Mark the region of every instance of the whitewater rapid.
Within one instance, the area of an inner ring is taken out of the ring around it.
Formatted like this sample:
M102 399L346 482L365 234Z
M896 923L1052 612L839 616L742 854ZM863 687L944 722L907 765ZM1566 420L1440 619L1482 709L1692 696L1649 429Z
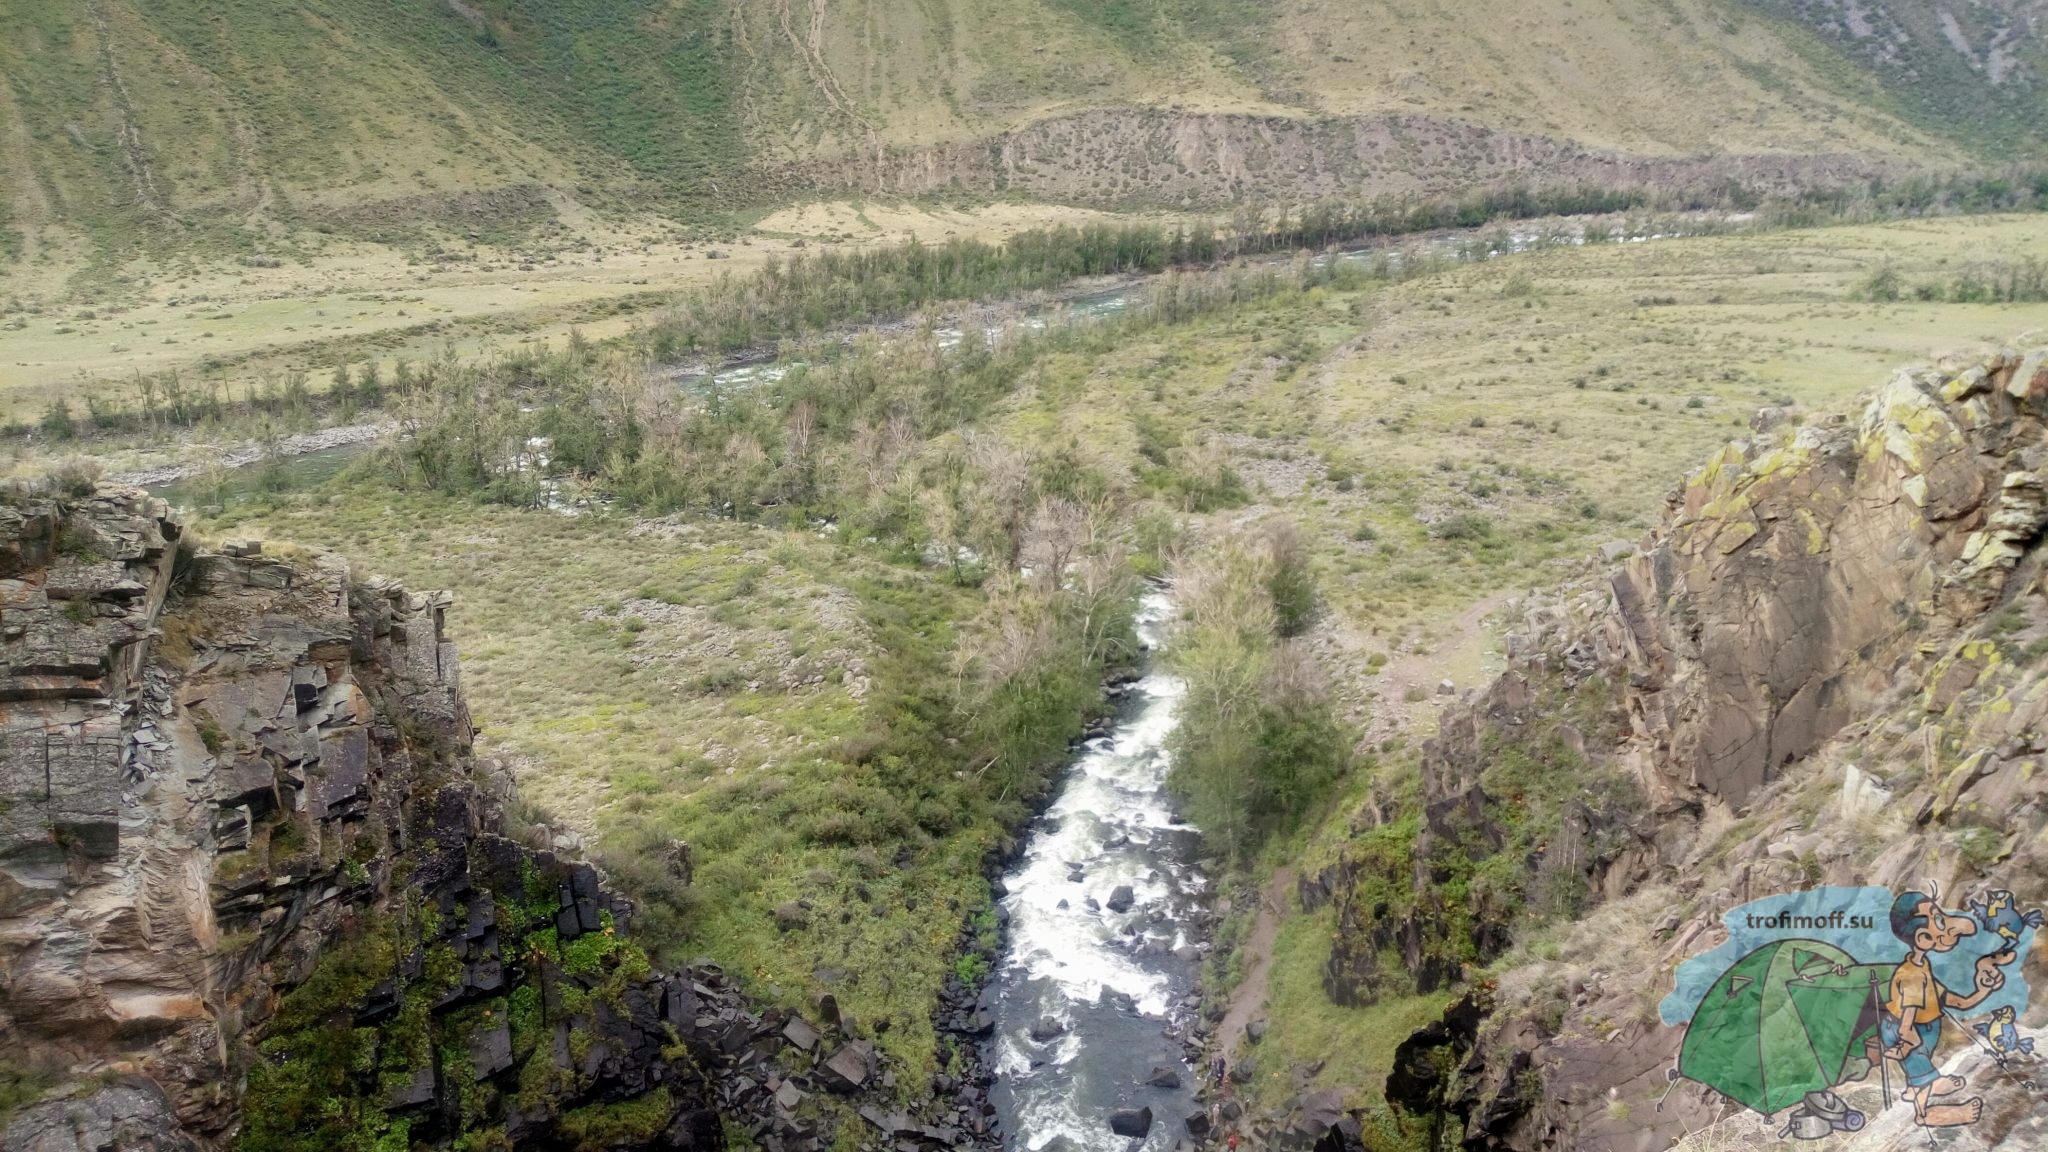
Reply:
M1009 922L1004 954L991 978L997 1031L990 1045L998 1080L991 1094L1011 1149L1037 1152L1058 1140L1075 1148L1122 1152L1134 1142L1111 1132L1108 1118L1114 1109L1150 1107L1155 1121L1142 1149L1169 1150L1184 1133L1183 1120L1193 1110L1196 1078L1170 1028L1187 1019L1199 964L1193 915L1207 882L1195 866L1196 832L1176 818L1164 784L1184 685L1163 671L1150 667L1124 698L1124 710L1109 735L1088 742L1049 809L1035 826L1019 865L1003 879ZM1156 651L1173 608L1167 597L1153 593L1142 600L1136 626L1148 652ZM1173 1069L1181 1082L1171 1089L1145 1083L1158 1068ZM1112 892L1127 884L1135 901L1122 913L1109 909ZM1059 1035L1034 1040L1033 1029L1048 1019L1059 1024Z

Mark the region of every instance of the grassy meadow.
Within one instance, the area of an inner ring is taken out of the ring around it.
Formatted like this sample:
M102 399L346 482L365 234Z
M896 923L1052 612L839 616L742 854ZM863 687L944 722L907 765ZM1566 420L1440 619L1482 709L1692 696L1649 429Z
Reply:
M320 377L339 364L376 364L387 376L399 361L562 346L573 330L594 341L620 337L655 320L677 292L756 272L767 262L828 250L851 253L914 239L929 244L955 239L998 242L1027 229L1110 221L1108 214L1058 206L991 204L965 208L868 201L817 201L755 214L708 237L649 216L570 212L560 235L517 239L441 230L414 243L391 245L325 236L291 257L253 264L179 254L144 254L127 265L132 290L114 295L76 292L64 266L0 262L0 422L32 421L58 398L81 410L88 396L110 403L130 403L134 374L178 371L193 379L219 379L230 396L301 371ZM1169 228L1186 217L1163 214L1152 218Z

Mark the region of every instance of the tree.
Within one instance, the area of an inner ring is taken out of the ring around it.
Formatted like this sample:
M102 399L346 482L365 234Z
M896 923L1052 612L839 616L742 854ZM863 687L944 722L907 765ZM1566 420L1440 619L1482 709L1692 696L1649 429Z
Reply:
M1277 634L1282 637L1294 637L1303 634L1313 622L1318 606L1317 594L1309 549L1298 527L1289 519L1276 519L1268 524L1264 542L1268 555L1266 587L1274 608Z
M1296 636L1307 628L1316 600L1304 542L1290 522L1276 521L1259 528L1234 532L1192 551L1180 567L1175 587L1182 614L1167 651L1170 667L1185 683L1171 784L1188 802L1190 815L1235 861L1254 851L1266 836L1291 824L1347 768L1353 736L1335 719L1312 653Z
M39 426L46 436L54 440L65 441L73 439L77 432L76 422L67 400L60 397L52 402L39 419Z

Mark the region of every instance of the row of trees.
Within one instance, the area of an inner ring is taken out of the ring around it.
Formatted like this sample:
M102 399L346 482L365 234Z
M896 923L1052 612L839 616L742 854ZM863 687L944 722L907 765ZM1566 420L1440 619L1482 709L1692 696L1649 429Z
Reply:
M454 363L450 357L417 366L401 358L387 376L376 360L339 364L328 373L323 387L310 372L296 371L261 376L236 396L219 374L189 374L178 369L133 374L123 389L106 391L84 388L77 408L65 397L55 398L37 419L36 430L48 439L65 440L104 433L159 437L212 425L241 424L312 424L324 418L352 419L361 412L379 410L391 396L410 396Z
M2048 261L2030 256L2017 261L1970 264L1949 278L1925 280L1909 284L1904 274L1887 260L1858 285L1857 294L1866 301L1891 302L1911 299L1925 302L1972 303L2048 303Z
M680 387L630 349L575 348L443 366L426 385L402 393L393 405L410 436L385 447L379 458L398 483L516 503L537 501L550 476L576 475L630 505L660 512L693 510L740 518L823 519L915 549L937 546L968 576L1017 566L1016 523L996 526L968 509L1015 497L985 442L963 433L1056 353L1106 348L1139 332L1294 292L1362 282L1373 273L1355 262L1302 261L1164 275L1146 296L1113 318L1045 326L1006 325L994 338L972 335L948 347L928 323L903 338L810 346L784 376L739 386ZM1157 443L1140 478L1148 488L1179 507L1209 509L1242 499L1243 487L1206 440Z
M748 276L722 275L711 285L679 293L662 315L642 333L643 346L656 361L668 361L693 352L732 353L827 329L902 316L934 302L998 299L1062 285L1087 276L1154 273L1180 265L1210 263L1221 253L1216 233L1164 228L1150 222L1027 230L1000 244L961 238L930 246L915 239L900 245L845 252L829 251L783 261L771 258L759 272Z

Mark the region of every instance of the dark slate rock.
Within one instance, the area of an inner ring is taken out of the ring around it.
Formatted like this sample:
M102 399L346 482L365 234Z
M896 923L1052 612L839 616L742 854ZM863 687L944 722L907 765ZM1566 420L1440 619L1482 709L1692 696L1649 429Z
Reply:
M1120 914L1129 911L1136 901L1133 888L1128 885L1120 885L1115 887L1106 902L1106 906L1112 911Z
M385 1108L392 1111L421 1107L431 1103L436 1098L436 1071L431 1063L413 1071L410 1079L395 1084L386 1099Z
M821 1040L820 1033L802 1018L793 1016L783 1027L781 1035L789 1044L804 1052L811 1052Z
M1109 1125L1112 1131L1120 1136L1141 1139L1148 1135L1153 1123L1153 1115L1149 1106L1136 1109L1119 1109L1112 1112L1109 1118Z
M318 816L325 821L360 811L366 801L366 787L369 769L369 742L367 730L357 726L350 726L320 741L319 775L314 789Z
M395 981L387 979L374 986L366 996L363 1007L357 1013L356 1026L369 1026L395 1012L400 1004L400 995Z
M511 1069L513 1062L511 1036L506 1022L500 1019L476 1028L469 1036L467 1047L475 1079L482 1082Z
M866 1084L868 1077L868 1065L865 1053L856 1044L843 1047L819 1067L819 1077L827 1088L839 1093L851 1093L859 1090Z

